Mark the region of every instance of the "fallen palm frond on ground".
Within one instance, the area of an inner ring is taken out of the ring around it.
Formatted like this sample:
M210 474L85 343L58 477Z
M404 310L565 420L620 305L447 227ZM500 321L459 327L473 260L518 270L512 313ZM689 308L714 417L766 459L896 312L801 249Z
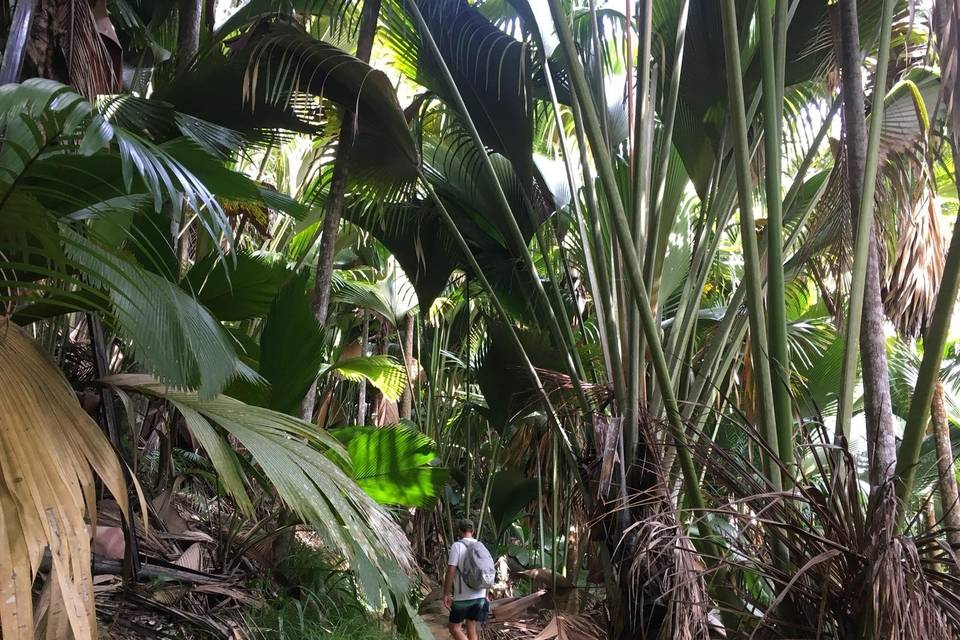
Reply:
M120 523L117 505L107 500L101 506L100 528L94 542L93 569L98 616L103 637L112 638L182 638L200 634L209 637L228 639L240 638L244 612L262 607L269 596L253 578L263 575L264 566L256 544L257 530L248 528L231 533L234 509L214 496L207 496L201 485L179 476L174 489L162 491L149 500L150 530L137 526L138 551L143 559L135 582L125 585L120 577L121 565L115 558L124 551L99 544L103 539L110 539ZM219 514L211 522L200 517L204 514Z

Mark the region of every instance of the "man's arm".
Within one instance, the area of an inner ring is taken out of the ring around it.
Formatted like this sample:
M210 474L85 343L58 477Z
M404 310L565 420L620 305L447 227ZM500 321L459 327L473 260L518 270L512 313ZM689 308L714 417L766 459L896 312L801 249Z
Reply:
M443 584L443 597L444 603L449 609L452 605L452 596L453 582L456 574L457 568L455 565L448 565Z

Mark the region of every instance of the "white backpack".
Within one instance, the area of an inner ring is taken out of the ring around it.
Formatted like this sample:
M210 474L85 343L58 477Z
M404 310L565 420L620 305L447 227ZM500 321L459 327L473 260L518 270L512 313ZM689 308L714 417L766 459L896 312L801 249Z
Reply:
M459 572L461 577L466 585L473 590L480 590L487 589L493 586L496 577L495 566L492 556L481 542L474 540L469 544L464 540L459 540L465 547Z

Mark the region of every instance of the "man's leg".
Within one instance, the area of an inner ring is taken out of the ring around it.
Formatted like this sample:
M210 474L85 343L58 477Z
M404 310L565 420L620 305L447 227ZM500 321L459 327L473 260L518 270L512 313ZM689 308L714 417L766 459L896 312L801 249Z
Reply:
M467 632L467 636L468 640L479 640L479 625L477 621L468 619L465 623Z
M462 623L451 623L447 626L449 631L454 640L468 640L468 636L464 632L462 628Z

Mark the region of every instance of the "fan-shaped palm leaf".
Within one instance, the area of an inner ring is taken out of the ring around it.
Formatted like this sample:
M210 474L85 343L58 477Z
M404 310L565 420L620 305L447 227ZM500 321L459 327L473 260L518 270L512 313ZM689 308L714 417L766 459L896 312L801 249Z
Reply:
M322 366L320 370L321 374L331 371L337 373L345 379L358 382L364 380L374 385L383 395L388 400L394 402L400 398L406 385L407 377L404 366L395 359L389 356L371 356L343 359L332 365Z
M294 275L283 264L271 261L264 257L240 252L225 259L213 254L197 262L185 276L184 287L195 294L198 301L208 309L214 316L223 321L237 321L266 315L274 299L284 283Z
M322 101L326 99L344 108L358 120L357 136L351 151L350 176L355 184L379 181L393 187L415 179L419 158L392 85L386 75L334 45L314 38L301 27L285 19L260 20L232 44L232 54L225 58L216 49L199 60L193 73L179 79L161 95L178 110L245 133L274 128L318 134L323 123Z
M525 45L496 27L476 9L463 0L415 0L462 97L484 143L507 158L513 163L523 189L528 191L533 186L534 170L532 155L533 137L531 94L526 71L530 66L529 56ZM437 60L432 59L420 45L419 36L408 16L388 6L385 10L385 36L400 60L399 68L413 74L412 78L447 100L452 98L443 83Z
M880 161L886 170L878 174L878 188L891 177L900 178L905 167L912 164L921 150L931 124L930 115L935 113L940 87L939 77L929 69L915 68L886 94L881 131ZM823 196L818 202L807 240L798 252L796 259L803 262L814 256L827 256L833 269L844 269L851 261L852 233L849 214L849 196L846 183L846 158L842 150L834 164ZM885 193L890 201L890 206L879 210L899 210L904 195L898 190L877 188L877 199L881 204ZM879 229L888 239L897 237L896 225L878 215Z
M234 196L240 191L254 198L260 198L258 187L249 180L214 163L198 144L179 138L158 143L113 124L70 88L50 80L32 79L20 84L0 87L0 121L6 141L2 152L3 178L0 184L0 198L21 202L39 201L53 214L64 215L109 199L137 193L151 194L157 212L166 204L178 212L183 201L189 204L209 234L218 244L222 236L232 239L223 210L206 183L223 188L225 195ZM101 103L105 110L110 111L110 103ZM202 180L193 169L205 174ZM108 150L110 143L117 151Z
M394 504L412 507L423 507L431 505L438 497L446 481L448 470L437 465L438 458L434 441L407 424L383 428L355 427L339 429L331 432L347 449L351 462L351 476L366 493L382 504Z
M20 328L0 319L0 412L4 416L0 435L0 618L5 638L12 640L33 640L34 624L32 587L46 548L50 551L53 565L46 581L50 605L44 621L49 637L71 637L81 640L96 639L93 584L90 568L90 543L86 516L95 524L96 508L95 472L114 496L126 518L130 518L124 474L109 442L89 416L82 410L72 390L52 360Z
M372 207L362 203L348 203L343 212L344 217L368 232L391 252L412 283L419 302L424 308L428 308L444 289L455 268L461 264L462 258L445 228L433 201L412 200L401 204L380 204ZM333 286L336 295L338 285L335 279Z
M395 327L401 326L402 319L416 308L417 303L411 283L401 273L396 273L385 279L374 283L358 280L339 274L333 274L331 301L344 303L376 312L384 317Z
M350 457L335 438L311 424L279 412L248 405L226 396L203 399L196 394L174 391L149 376L137 375L120 375L107 378L105 383L165 399L181 410L192 430L199 426L203 446L223 436L207 428L210 422L236 438L262 470L287 505L322 535L328 544L350 562L361 580L365 596L371 604L380 605L381 588L387 588L401 600L405 597L406 575L414 570L408 541L402 530L341 468L350 468ZM223 477L232 479L231 486L239 493L239 472L221 443L213 446L222 452L213 459Z
M127 337L142 363L164 383L183 389L198 389L202 396L211 397L238 376L252 381L257 376L241 362L228 336L218 321L194 299L173 283L121 259L100 246L67 229L62 229L65 253L82 271L84 278L90 285L107 289L118 330Z

